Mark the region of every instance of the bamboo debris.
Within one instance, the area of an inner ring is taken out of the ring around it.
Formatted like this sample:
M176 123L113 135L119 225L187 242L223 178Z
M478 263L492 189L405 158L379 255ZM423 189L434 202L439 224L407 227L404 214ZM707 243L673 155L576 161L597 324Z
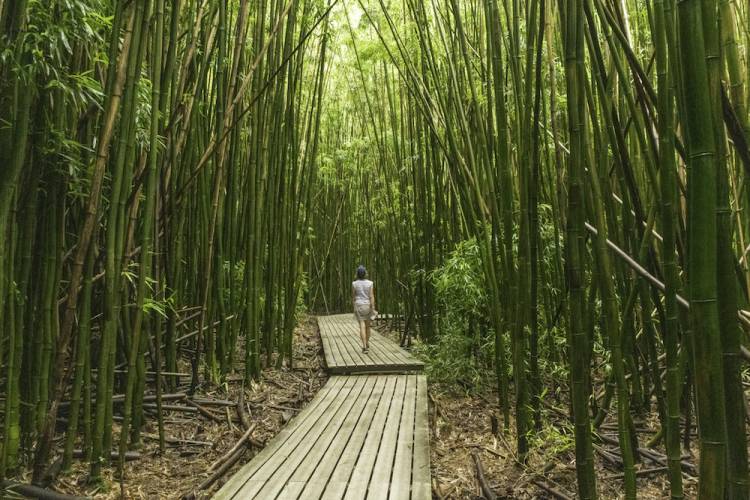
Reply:
M250 439L253 432L256 426L252 424L245 432L230 450L224 455L211 464L209 468L208 467L208 472L212 472L218 467L226 461L238 451L246 442L251 443Z
M33 485L25 484L19 482L8 480L4 480L0 485L1 488L7 491L28 497L35 498L41 500L84 500L85 497L81 497L63 494Z
M477 477L477 480L480 486L483 496L488 500L495 500L497 496L492 489L488 483L485 477L484 470L481 461L477 452L472 452L471 456L475 464Z

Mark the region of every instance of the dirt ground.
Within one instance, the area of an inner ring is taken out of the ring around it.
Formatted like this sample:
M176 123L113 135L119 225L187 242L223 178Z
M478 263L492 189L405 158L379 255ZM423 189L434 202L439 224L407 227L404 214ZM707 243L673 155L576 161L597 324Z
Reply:
M515 455L516 445L513 420L506 432L493 433L493 420L502 431L502 418L495 395L470 395L458 392L453 388L432 384L429 391L430 402L431 458L434 498L471 499L483 498L477 475L476 456L481 464L487 483L499 499L576 499L574 447L571 428L557 415L546 414L544 419L557 420L555 428L549 426L543 429L531 444L532 450L526 467L519 466ZM603 452L596 452L597 484L601 499L625 498L619 465L607 463L603 458L603 453L612 452L615 446L597 445ZM669 484L662 466L645 459L636 466L638 471L654 471L638 477L638 498L659 500L669 498ZM685 498L695 498L697 481L694 477L683 474ZM616 439L615 431L610 431L611 426L605 423L605 434ZM639 439L642 447L647 438L640 434ZM696 464L694 456L688 460Z

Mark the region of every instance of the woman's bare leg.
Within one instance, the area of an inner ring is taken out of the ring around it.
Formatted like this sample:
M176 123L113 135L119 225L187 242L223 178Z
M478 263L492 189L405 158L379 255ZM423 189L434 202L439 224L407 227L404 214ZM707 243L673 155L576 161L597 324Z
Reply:
M368 335L367 329L365 321L360 320L359 322L360 336L362 343L362 345L363 349L367 347Z
M365 331L364 342L365 348L369 349L369 345L370 329L371 322L370 320L366 320L364 321L365 325Z

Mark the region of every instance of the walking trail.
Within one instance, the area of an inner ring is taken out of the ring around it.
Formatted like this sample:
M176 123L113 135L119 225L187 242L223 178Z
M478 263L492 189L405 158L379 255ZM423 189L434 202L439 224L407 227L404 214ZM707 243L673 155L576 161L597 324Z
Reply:
M431 495L426 377L422 374L423 364L393 342L373 330L368 354L361 353L358 326L352 314L318 317L327 368L333 374L316 396L265 448L231 478L213 498L218 499L315 499L429 499Z

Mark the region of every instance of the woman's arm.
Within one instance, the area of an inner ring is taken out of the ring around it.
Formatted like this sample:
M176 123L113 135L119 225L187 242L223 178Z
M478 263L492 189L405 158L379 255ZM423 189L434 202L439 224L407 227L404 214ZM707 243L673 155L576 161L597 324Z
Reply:
M353 284L351 289L352 291L352 307L354 310L355 306L356 293L355 290L354 285Z
M374 289L374 284L370 289L370 299L371 307L373 310L377 310L376 305Z

